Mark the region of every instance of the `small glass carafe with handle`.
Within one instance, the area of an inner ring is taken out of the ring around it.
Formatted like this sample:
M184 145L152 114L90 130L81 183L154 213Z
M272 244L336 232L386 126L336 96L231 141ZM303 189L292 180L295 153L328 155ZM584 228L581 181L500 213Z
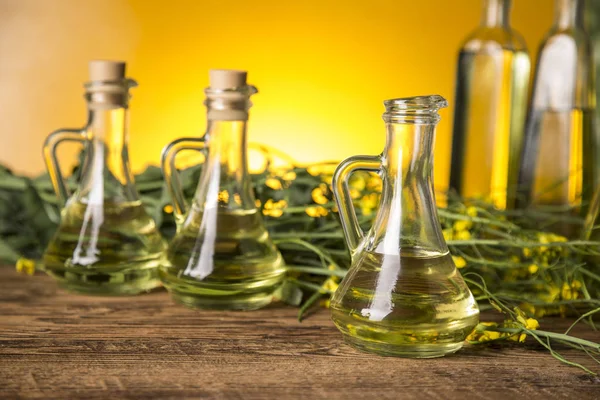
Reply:
M168 247L167 256L168 263L160 271L161 279L175 301L193 308L251 310L260 308L271 302L284 277L285 271L282 257L270 238L256 205L247 163L247 141L246 134L250 96L257 93L256 87L246 84L247 73L243 71L227 70L210 70L210 87L205 90L208 122L205 136L198 138L180 138L164 148L162 164L163 172L172 197L177 225L177 232ZM186 149L202 150L205 154L205 159L195 195L188 207L175 166L175 159L178 152Z
M353 156L343 161L336 170L333 180L333 190L346 240L351 254L351 268L332 298L330 306L333 321L349 344L361 350L386 355L421 358L437 357L457 351L478 322L478 307L470 291L456 268L443 237L438 219L433 190L433 148L436 124L439 120L438 110L448 103L440 96L435 95L386 100L384 117L387 129L387 138L384 152L379 156ZM380 205L372 226L368 232L363 232L357 220L348 186L349 176L356 170L376 171L381 175L383 183Z
M44 269L68 290L87 294L110 295L123 295L140 293L161 285L157 269L162 260L166 246L153 219L147 214L134 185L134 179L129 167L127 122L128 114L129 89L136 86L135 81L125 78L125 63L110 61L91 61L90 66L90 81L85 85L88 110L88 121L83 129L61 129L50 134L44 144L44 158L56 193L63 206L60 224L43 257ZM85 149L78 186L71 195L62 175L56 153L58 144L69 141L82 143Z

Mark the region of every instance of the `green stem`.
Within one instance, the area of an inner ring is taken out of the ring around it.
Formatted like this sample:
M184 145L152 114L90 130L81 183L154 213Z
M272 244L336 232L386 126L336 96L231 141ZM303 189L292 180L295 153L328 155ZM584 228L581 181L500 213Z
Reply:
M290 271L301 272L312 274L328 276L334 276L342 278L346 276L346 271L342 270L332 270L314 267L306 267L302 266L286 265L286 269Z

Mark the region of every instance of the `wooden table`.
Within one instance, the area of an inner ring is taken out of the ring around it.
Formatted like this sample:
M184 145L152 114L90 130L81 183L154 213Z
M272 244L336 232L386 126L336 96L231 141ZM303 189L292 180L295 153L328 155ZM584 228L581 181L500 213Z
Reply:
M495 398L600 399L600 379L575 368L563 365L546 352L534 346L482 347L468 346L455 355L437 359L419 360L379 357L356 351L344 344L324 309L301 323L297 322L297 309L279 304L254 312L211 312L190 310L172 303L164 291L128 298L103 298L72 295L59 290L51 279L40 273L32 277L17 274L10 266L0 269L0 398L155 398L310 399L314 398L339 399L373 398L380 399ZM580 352L564 349L564 355L600 373L600 366ZM600 334L584 326L574 332L583 338L599 341ZM541 327L561 331L570 321L549 319Z

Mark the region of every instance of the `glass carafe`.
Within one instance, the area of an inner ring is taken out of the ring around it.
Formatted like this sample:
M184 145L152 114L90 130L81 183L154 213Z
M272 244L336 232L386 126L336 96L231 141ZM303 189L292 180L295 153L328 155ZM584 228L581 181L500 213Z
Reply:
M387 355L422 358L442 356L460 349L465 339L478 322L479 311L476 302L455 266L443 237L438 219L433 190L433 148L436 125L439 119L438 110L448 105L440 95L385 100L386 111L383 116L386 123L387 135L385 148L381 156L356 156L348 158L338 166L333 179L333 190L344 232L351 254L351 268L331 300L332 319L349 344L361 350ZM378 171L384 181L379 208L372 227L365 233L358 224L348 186L348 178L354 170Z
M168 265L161 267L160 277L176 302L196 308L251 310L260 308L271 302L273 295L282 283L285 271L282 257L271 240L260 213L256 206L247 164L247 141L246 134L250 96L257 92L256 88L246 84L246 72L227 70L210 70L210 87L206 89L207 123L206 134L200 138L183 138L170 143L163 152L163 172L172 196L178 229L167 250ZM189 208L186 203L174 163L177 153L184 149L204 149L205 159L195 195Z
M46 272L58 280L62 287L72 291L90 294L109 295L134 294L160 286L157 269L163 258L165 244L153 220L146 212L139 198L129 166L127 129L129 89L137 84L132 80L125 78L125 63L93 60L90 64L90 81L85 85L88 108L88 121L84 128L58 130L49 135L44 145L44 156L54 188L63 206L60 224L43 257ZM56 154L57 145L66 141L82 142L85 149L79 184L71 196L63 178Z
M456 96L454 119L450 185L462 198L483 198L501 209L514 207L527 104L527 97L530 69L530 60L523 37L511 27L509 21L511 0L483 0L483 12L480 26L468 36L460 50L457 69Z
M597 140L594 127L594 111L596 99L593 60L590 40L584 28L584 2L580 0L556 0L555 22L553 26L542 43L537 61L536 76L528 118L525 142L519 180L521 192L520 206L561 208L575 214L587 211L580 206L588 204L598 177ZM577 226L562 223L548 228L569 236L576 235Z

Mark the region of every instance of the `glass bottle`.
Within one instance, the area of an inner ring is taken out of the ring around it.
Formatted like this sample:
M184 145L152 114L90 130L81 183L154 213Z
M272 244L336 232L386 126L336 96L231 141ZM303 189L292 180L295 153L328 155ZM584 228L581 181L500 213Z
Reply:
M584 2L580 0L555 0L556 7L554 24L541 45L537 62L536 76L528 118L525 143L520 173L521 207L558 206L577 214L585 211L581 206L588 203L592 194L588 191L596 185L598 176L598 145L594 127L595 88L593 60L591 44L584 26ZM576 227L564 223L551 228L571 237Z
M333 179L333 190L346 240L351 253L351 268L332 298L330 305L333 321L349 344L361 350L387 355L423 358L442 356L460 349L466 337L478 323L478 307L472 295L455 266L443 237L437 214L433 189L433 148L436 124L439 120L438 110L448 105L440 95L385 100L386 111L383 115L387 130L386 146L381 156L352 156L338 166ZM369 231L365 234L358 224L348 186L348 177L355 170L378 171L383 178L383 188L378 212Z
M146 212L139 198L129 166L127 125L128 113L129 89L137 85L133 80L125 78L125 63L108 61L91 61L90 66L90 82L85 84L88 113L88 121L83 129L61 129L50 134L44 144L44 158L56 193L63 206L60 224L43 257L46 272L58 280L59 284L68 290L87 294L116 295L136 294L160 286L157 269L163 258L165 244L153 220ZM85 146L79 185L71 196L62 176L56 153L57 145L67 141L81 142Z
M450 186L463 198L482 198L490 202L500 209L513 208L515 202L519 163L522 149L523 135L527 104L527 96L530 72L530 60L523 37L510 27L509 21L511 0L483 0L483 14L480 26L468 36L461 48L458 59L450 181Z
M271 302L273 295L283 281L285 271L282 257L271 240L260 213L256 206L247 164L247 141L246 134L250 96L257 93L256 87L246 84L246 72L229 70L210 70L210 87L205 90L208 122L206 134L200 138L180 138L164 148L162 166L167 185L171 192L178 229L167 251L168 264L160 269L161 279L175 301L196 308L251 310L260 308ZM174 164L177 153L184 149L203 149L206 155L198 185L191 206L187 207L180 182Z

